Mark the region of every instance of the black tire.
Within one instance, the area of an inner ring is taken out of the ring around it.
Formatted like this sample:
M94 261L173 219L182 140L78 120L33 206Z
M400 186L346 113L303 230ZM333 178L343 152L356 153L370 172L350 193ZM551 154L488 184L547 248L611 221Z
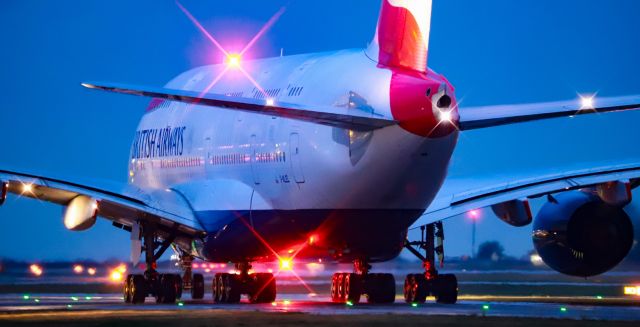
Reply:
M215 303L222 303L226 302L226 300L224 296L224 286L223 273L217 273L214 278L213 285L212 284L213 294L213 298Z
M183 280L181 275L176 273L174 279L176 291L176 299L179 300L182 298L183 292Z
M416 293L414 279L413 274L407 274L405 278L404 284L403 291L404 298L406 303L412 303L414 302L416 297L415 294Z
M132 276L134 275L128 274L124 282L123 289L123 298L125 303L131 303L131 297L132 299L131 290Z
M338 277L339 273L334 273L332 276L330 293L332 302L336 302L336 303L340 302L339 291Z
M136 304L140 304L144 303L148 292L147 287L147 283L143 275L136 274L132 276L130 289L131 295L131 303Z
M239 303L241 298L240 287L240 282L237 274L223 274L225 275L223 279L224 283L224 295L227 303Z
M360 275L352 273L345 274L343 281L344 289L344 297L345 301L350 302L353 304L359 303L362 293L362 279Z
M202 299L204 296L205 289L204 282L204 278L202 274L193 274L192 280L191 297L192 299L197 300Z
M251 288L252 292L249 295L249 303L270 303L275 301L277 292L276 287L276 282L273 274L269 273L257 273L253 276Z
M172 274L161 274L160 277L159 289L157 291L156 299L158 303L168 304L175 303L177 295L176 282L176 275Z
M455 304L457 301L458 293L458 289L457 278L452 274L444 274L438 276L433 282L433 292L437 303L446 304Z
M366 276L366 281L367 299L369 303L389 304L395 302L395 277L391 274L370 274Z

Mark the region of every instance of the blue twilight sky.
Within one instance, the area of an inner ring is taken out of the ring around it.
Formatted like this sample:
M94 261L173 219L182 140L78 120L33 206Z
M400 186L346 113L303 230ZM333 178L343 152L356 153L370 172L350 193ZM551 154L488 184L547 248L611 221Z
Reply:
M184 16L172 0L112 1L44 1L4 0L0 2L0 124L3 136L0 145L0 166L63 176L76 176L125 181L127 157L134 130L148 100L85 90L78 84L89 79L160 86L177 74L194 66L215 62L221 57ZM457 94L466 106L573 99L577 92L597 92L604 96L640 94L640 29L637 23L640 1L632 0L435 0L429 66L446 75L457 88ZM637 146L639 113L623 113L503 127L488 131L473 131L462 136L452 164L453 175L487 176L487 172L507 173L535 169L551 169L570 162L585 164L592 160L616 161L640 157ZM211 1L183 0L183 4L227 47L237 47L248 40L283 5L287 11L250 52L253 57L276 56L283 47L285 55L365 46L373 36L380 0L266 1ZM64 230L58 206L11 198L0 211L0 257L35 259L128 257L128 233L114 229L104 221L88 232L75 233ZM512 229L486 213L478 224L478 241L497 239L504 244L508 254L520 256L531 248L530 227ZM465 219L454 219L446 221L448 255L469 254L471 226Z

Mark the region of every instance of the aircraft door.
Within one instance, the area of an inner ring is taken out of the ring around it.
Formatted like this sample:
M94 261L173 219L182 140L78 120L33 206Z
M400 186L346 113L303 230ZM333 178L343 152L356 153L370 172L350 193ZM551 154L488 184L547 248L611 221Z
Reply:
M290 134L290 149L289 149L293 175L294 175L294 179L296 183L304 183L305 181L304 175L302 167L301 156L300 140L299 133L295 132Z

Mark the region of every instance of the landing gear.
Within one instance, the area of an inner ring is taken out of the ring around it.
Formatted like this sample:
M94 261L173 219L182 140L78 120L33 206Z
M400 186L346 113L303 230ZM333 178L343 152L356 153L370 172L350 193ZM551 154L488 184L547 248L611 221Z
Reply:
M160 274L156 271L157 261L173 242L174 238L170 237L160 242L157 239L156 226L150 223L146 223L143 227L144 247L146 267L144 274L135 274L127 276L123 290L123 298L126 303L139 304L144 303L147 296L151 296L155 297L157 303L173 303L182 296L183 278L177 274Z
M235 268L240 272L239 274L221 273L217 273L214 278L212 285L212 290L214 302L219 303L239 303L242 295L247 293L250 303L270 303L276 300L276 283L273 274L269 273L260 273L248 274L252 266L248 263L238 263Z
M354 304L359 303L362 295L365 295L368 303L393 303L395 299L395 279L392 274L382 273L368 273L371 267L365 260L356 260L354 263L354 273L335 273L332 278L331 285L331 298L333 302L340 303L349 303Z
M424 303L429 295L434 296L437 303L449 304L453 304L457 302L458 292L458 286L456 277L452 274L439 274L435 266L435 254L437 253L441 263L444 255L442 242L444 238L444 233L441 221L424 226L420 226L422 234L421 241L413 242L406 241L405 246L408 250L422 260L425 272L420 274L408 274L405 279L404 286L404 298L407 303ZM422 255L414 246L424 250L426 255Z

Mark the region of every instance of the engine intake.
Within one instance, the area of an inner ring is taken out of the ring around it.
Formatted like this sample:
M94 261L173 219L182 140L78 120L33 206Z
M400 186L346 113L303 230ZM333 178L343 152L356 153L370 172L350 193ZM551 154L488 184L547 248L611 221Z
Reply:
M625 258L632 246L634 237L631 220L621 206L612 206L602 201L598 196L579 191L560 193L543 206L535 219L533 229L533 243L540 256L547 265L561 273L574 276L587 277L603 273L613 268Z

